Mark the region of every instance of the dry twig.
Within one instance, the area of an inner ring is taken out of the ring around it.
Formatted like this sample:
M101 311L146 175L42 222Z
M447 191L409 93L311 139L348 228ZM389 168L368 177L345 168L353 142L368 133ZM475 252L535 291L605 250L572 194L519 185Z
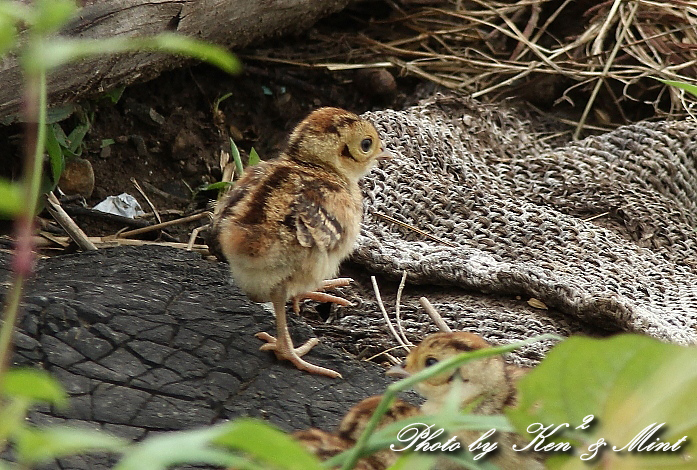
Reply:
M560 94L586 104L600 82L605 84L607 100L595 100L595 107L621 111L615 115L621 122L609 122L614 128L633 114L623 110L631 102L651 103L657 111L669 103L671 113L683 113L679 93L671 93L665 101L665 87L651 77L690 82L697 74L697 9L692 2L664 0L609 1L597 2L579 16L579 3L568 0L556 3L545 0L468 1L439 2L438 8L424 4L412 4L404 8L391 1L395 14L384 20L371 22L365 29L353 35L343 32L316 33L311 51L282 49L258 51L247 59L287 64L291 66L337 70L392 65L399 67L403 74L416 75L450 89L461 90L480 97L491 97L494 92L509 92L532 83L543 75L559 76L559 83L568 88Z
M124 232L117 233L117 238L126 238L134 236L175 225L196 221L209 216L209 212L200 213L177 219L152 225L145 227Z
M404 330L402 326L400 315L401 300L403 289L404 289L407 277L407 271L405 270L402 277L398 288L395 307L395 311L396 321L399 331L404 342L406 344L409 346L414 346L407 338Z
M438 312L426 297L421 297L419 300L421 304L424 309L434 322L441 332L453 332L450 328L445 322Z
M386 215L380 213L376 213L376 215L384 219L403 227L413 231L422 235L430 239L450 247L457 248L457 246L453 244L422 230Z
M73 241L84 251L90 251L97 250L97 247L93 244L82 230L65 211L56 197L53 192L49 192L46 198L46 208L54 218L68 234Z
M163 222L158 211L155 206L143 190L135 178L131 176L130 180L138 191L143 197L146 201L152 210L159 224Z
M371 276L371 280L378 305L382 313L386 323L390 331L400 345L402 347L408 352L410 349L403 339L398 335L395 329L390 320L381 297L378 285L375 276Z
M136 246L153 245L162 246L180 249L187 249L187 244L176 242L160 242L143 240L115 238L112 236L107 237L88 237L88 240L98 248L114 247L119 246ZM70 237L50 237L44 235L34 237L35 246L39 248L52 248L56 244L63 245L70 242ZM206 255L210 255L207 245L196 244L192 246L193 251Z

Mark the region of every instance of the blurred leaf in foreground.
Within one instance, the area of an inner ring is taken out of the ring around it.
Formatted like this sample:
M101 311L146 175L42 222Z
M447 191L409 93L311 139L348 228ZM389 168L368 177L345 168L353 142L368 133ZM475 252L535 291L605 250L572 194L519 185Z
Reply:
M275 468L287 470L319 470L323 468L315 456L306 451L301 445L290 436L261 421L250 419L242 418L234 421L227 432L215 440L216 443L242 451L256 460L271 465Z
M1 394L13 397L26 398L34 402L46 402L58 406L65 406L67 403L67 396L61 385L45 371L37 369L25 368L19 368L8 371L3 379Z
M18 434L15 449L20 461L27 463L41 462L65 456L90 452L106 451L117 452L123 450L129 441L115 437L104 432L65 426L51 428L26 428Z
M197 430L170 432L149 437L142 442L126 450L123 458L114 469L119 470L165 470L174 465L187 463L192 464L208 464L221 467L257 468L248 463L247 459L233 455L224 449L213 444L216 439L228 432L233 423ZM253 434L249 439L258 439Z
M556 346L542 363L519 383L519 407L508 412L508 417L522 435L536 440L539 432L527 433L527 428L541 422L543 426L553 425L545 434L562 425L556 433L546 438L544 443L570 441L576 453L549 453L555 456L547 461L549 468L576 469L600 468L625 469L655 469L659 468L694 469L697 444L697 349L664 343L644 336L625 334L606 339L571 338ZM649 444L661 443L670 442L670 449L650 450ZM589 425L582 427L585 418ZM595 455L594 445L598 447Z
M0 179L0 217L12 217L20 213L23 207L21 187L17 184L7 180Z

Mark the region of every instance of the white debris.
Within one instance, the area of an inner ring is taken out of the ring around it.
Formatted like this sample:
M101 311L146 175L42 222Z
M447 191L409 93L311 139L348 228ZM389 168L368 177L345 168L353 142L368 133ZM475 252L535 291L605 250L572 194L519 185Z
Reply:
M145 214L144 212L136 199L131 195L127 193L123 193L117 196L110 196L92 208L95 210L131 218Z

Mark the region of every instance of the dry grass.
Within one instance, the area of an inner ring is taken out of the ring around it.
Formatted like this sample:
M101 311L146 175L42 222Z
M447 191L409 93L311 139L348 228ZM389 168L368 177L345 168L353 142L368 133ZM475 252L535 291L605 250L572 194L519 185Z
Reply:
M679 90L666 87L652 77L693 82L697 74L697 2L673 0L575 0L528 0L506 1L462 0L425 1L421 0L388 1L392 9L388 19L367 22L365 14L355 19L365 27L352 34L327 32L314 35L315 47L298 51L268 50L261 54L267 59L302 66L338 69L390 64L403 74L416 75L448 88L467 92L474 97L492 101L508 96L536 92L553 105L563 103L578 110L574 117L579 131L589 119L599 125L612 126L635 120L633 108L641 107L644 118L649 110L659 116L683 114L688 99ZM369 4L363 3L364 11L369 11Z

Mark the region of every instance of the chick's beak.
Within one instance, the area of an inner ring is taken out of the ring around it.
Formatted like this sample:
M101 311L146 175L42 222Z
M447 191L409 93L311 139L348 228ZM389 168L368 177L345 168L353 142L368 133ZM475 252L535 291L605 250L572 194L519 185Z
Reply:
M386 371L386 376L398 379L403 379L409 377L410 373L401 365L396 365L392 367Z
M393 159L394 155L389 151L383 148L380 153L376 156L376 159L380 161L389 160Z

